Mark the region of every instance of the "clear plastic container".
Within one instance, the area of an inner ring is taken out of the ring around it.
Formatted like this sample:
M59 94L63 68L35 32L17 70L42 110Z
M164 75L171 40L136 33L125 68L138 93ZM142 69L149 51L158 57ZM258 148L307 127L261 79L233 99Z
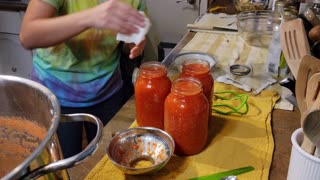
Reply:
M240 12L237 17L237 27L241 38L248 44L253 46L262 47L268 47L272 38L274 32L278 30L279 26L279 18L275 12L267 10L261 10L259 11L250 11Z

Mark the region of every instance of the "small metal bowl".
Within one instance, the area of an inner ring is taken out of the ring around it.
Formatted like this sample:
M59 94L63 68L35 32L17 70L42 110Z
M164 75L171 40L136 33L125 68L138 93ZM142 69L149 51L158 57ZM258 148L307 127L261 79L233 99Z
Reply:
M111 141L107 148L107 154L110 160L120 169L125 173L133 175L143 174L147 174L155 172L159 170L164 167L174 153L175 146L174 141L170 135L164 131L156 128L148 127L140 127L136 128L131 128L127 130L121 132L115 135Z
M195 60L199 59L202 60L208 61L210 68L212 68L214 67L216 63L216 59L213 57L205 53L197 52L188 52L184 53L181 53L175 56L174 61L174 65L181 73L182 71L182 65L184 61L192 59Z

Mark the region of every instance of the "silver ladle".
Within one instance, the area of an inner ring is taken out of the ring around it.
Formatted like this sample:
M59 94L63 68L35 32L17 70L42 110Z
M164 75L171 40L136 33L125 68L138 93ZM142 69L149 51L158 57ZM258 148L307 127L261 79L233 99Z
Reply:
M308 114L303 124L303 129L304 133L312 142L316 147L317 148L316 152L318 153L313 154L317 157L319 157L320 155L319 151L320 145L320 111L319 109L308 113Z

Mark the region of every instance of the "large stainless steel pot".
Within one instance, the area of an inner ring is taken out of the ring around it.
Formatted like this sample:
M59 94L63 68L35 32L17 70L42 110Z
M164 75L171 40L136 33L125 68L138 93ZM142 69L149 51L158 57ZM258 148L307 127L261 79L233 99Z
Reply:
M47 130L47 133L44 140L42 140L37 148L21 163L10 172L3 177L4 180L11 179L34 179L41 176L47 179L68 179L69 177L67 172L65 169L73 166L79 163L94 153L98 146L102 133L103 126L100 120L94 116L89 114L79 114L61 115L59 103L54 94L45 87L33 81L17 77L0 75L0 116L11 117L22 117L36 122ZM64 122L88 121L97 125L97 132L95 137L83 151L76 155L66 159L63 159L58 139L56 133L59 121Z

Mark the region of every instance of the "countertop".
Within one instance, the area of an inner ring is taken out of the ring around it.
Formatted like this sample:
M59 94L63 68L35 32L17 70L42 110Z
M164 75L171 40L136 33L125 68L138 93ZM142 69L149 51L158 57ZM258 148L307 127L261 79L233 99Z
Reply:
M300 114L299 110L295 108L293 111L275 110L272 111L272 119L271 121L275 147L269 176L269 180L286 180L290 157L292 144L291 143L291 134L300 127ZM72 179L83 179L101 159L106 153L106 148L111 139L111 135L113 132L127 129L135 119L135 100L133 95L121 109L104 128L103 135L99 148L95 154L79 165L68 170ZM189 31L163 61L163 63L168 67L172 62L174 56L178 54L183 47L192 39L195 33ZM219 6L226 6L224 13L234 14L235 10L232 3L232 0L210 0L209 3L210 7ZM215 13L221 13L219 11Z
M272 115L272 120L271 122L275 145L272 163L270 170L269 179L272 180L286 180L291 150L291 142L290 138L293 131L299 128L300 124L300 112L296 109L292 110L294 111L273 110ZM72 179L83 179L90 171L101 159L106 154L106 150L107 146L111 139L112 132L124 130L128 128L135 119L135 100L133 95L121 109L104 128L102 140L96 153L92 156L77 166L68 170ZM195 33L189 31L177 45L168 55L162 62L168 66L173 61L173 57L191 40Z

